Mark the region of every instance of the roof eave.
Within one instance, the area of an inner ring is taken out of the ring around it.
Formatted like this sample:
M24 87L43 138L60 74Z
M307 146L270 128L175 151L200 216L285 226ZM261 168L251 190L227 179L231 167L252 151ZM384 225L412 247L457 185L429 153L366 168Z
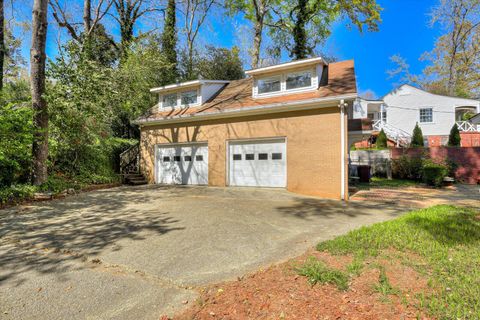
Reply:
M229 83L231 81L223 80L191 80L193 81L189 81L181 83L175 84L171 84L164 86L150 89L151 94L152 93L160 93L168 91L174 91L174 90L200 86L206 84L212 83L225 84Z
M285 70L297 67L301 67L316 64L321 64L328 65L323 58L319 57L307 59L302 60L298 60L281 64L265 67L258 68L245 71L245 74L252 76L272 72Z
M305 100L272 104L268 105L247 107L239 109L213 112L202 114L183 115L157 119L136 120L132 123L142 126L149 126L163 124L167 124L187 122L193 122L224 118L229 118L252 115L287 112L290 111L302 111L306 110L332 106L332 102L336 102L342 100L354 100L359 96L355 93L342 95Z

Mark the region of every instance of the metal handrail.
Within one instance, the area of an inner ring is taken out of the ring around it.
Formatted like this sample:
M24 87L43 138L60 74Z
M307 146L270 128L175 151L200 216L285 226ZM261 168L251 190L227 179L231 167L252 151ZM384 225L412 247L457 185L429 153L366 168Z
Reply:
M140 143L138 143L123 151L120 155L120 173L122 174L126 173L127 169L132 169L129 171L134 171L138 172L139 168L140 153L139 144Z
M411 135L405 131L399 128L393 126L389 124L382 120L377 120L373 122L372 126L374 130L379 131L383 129L388 138L395 141L399 147L400 144L401 145L405 146L409 144L411 140Z

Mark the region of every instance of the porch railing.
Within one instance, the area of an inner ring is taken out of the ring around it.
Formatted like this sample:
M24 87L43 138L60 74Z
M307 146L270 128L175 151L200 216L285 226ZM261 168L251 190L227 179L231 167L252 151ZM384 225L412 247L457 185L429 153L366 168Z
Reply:
M388 138L396 142L397 146L407 146L411 141L411 135L405 131L401 129L391 125L381 120L377 120L373 122L373 130L377 131L381 131L383 129Z
M458 127L459 131L464 132L478 132L480 131L478 125L472 124L471 122L467 121L457 121L456 123Z

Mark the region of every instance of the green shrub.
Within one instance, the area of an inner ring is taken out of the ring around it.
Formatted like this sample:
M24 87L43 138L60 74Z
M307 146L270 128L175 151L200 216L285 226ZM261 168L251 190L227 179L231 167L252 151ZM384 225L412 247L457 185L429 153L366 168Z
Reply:
M448 175L448 167L442 164L431 162L433 161L426 160L423 166L423 176L424 182L428 184L429 185L437 187L441 187L443 183L443 179Z
M422 172L423 162L420 157L412 157L405 155L403 155L397 159L392 159L392 173L393 177L400 179L421 180L422 176Z
M418 125L418 122L415 126L415 127L412 134L411 147L423 147L424 145L424 141L423 134L421 129Z
M451 129L449 136L448 142L448 146L460 146L461 144L461 138L459 130L457 124L455 123Z
M0 187L8 187L13 184L19 184L27 182L29 180L31 160L32 128L32 109L22 104L12 104L0 105ZM4 97L0 93L0 98Z
M32 198L34 193L37 191L37 187L29 185L13 185L13 186L1 188L0 191L0 204L3 205L20 201L27 199Z
M387 137L383 129L382 129L378 135L376 142L376 147L379 149L383 149L387 148Z

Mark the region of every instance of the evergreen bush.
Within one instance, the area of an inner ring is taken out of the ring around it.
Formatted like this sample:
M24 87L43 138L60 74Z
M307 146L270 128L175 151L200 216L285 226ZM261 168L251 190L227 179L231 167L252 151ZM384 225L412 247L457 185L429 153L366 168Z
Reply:
M378 135L376 142L376 145L378 149L383 149L387 148L387 137L383 129L382 129Z
M461 138L459 130L457 124L455 123L451 129L449 136L448 142L448 146L460 146L461 144Z
M411 147L424 147L424 143L423 134L421 129L418 125L418 123L417 122L413 131L412 136Z

